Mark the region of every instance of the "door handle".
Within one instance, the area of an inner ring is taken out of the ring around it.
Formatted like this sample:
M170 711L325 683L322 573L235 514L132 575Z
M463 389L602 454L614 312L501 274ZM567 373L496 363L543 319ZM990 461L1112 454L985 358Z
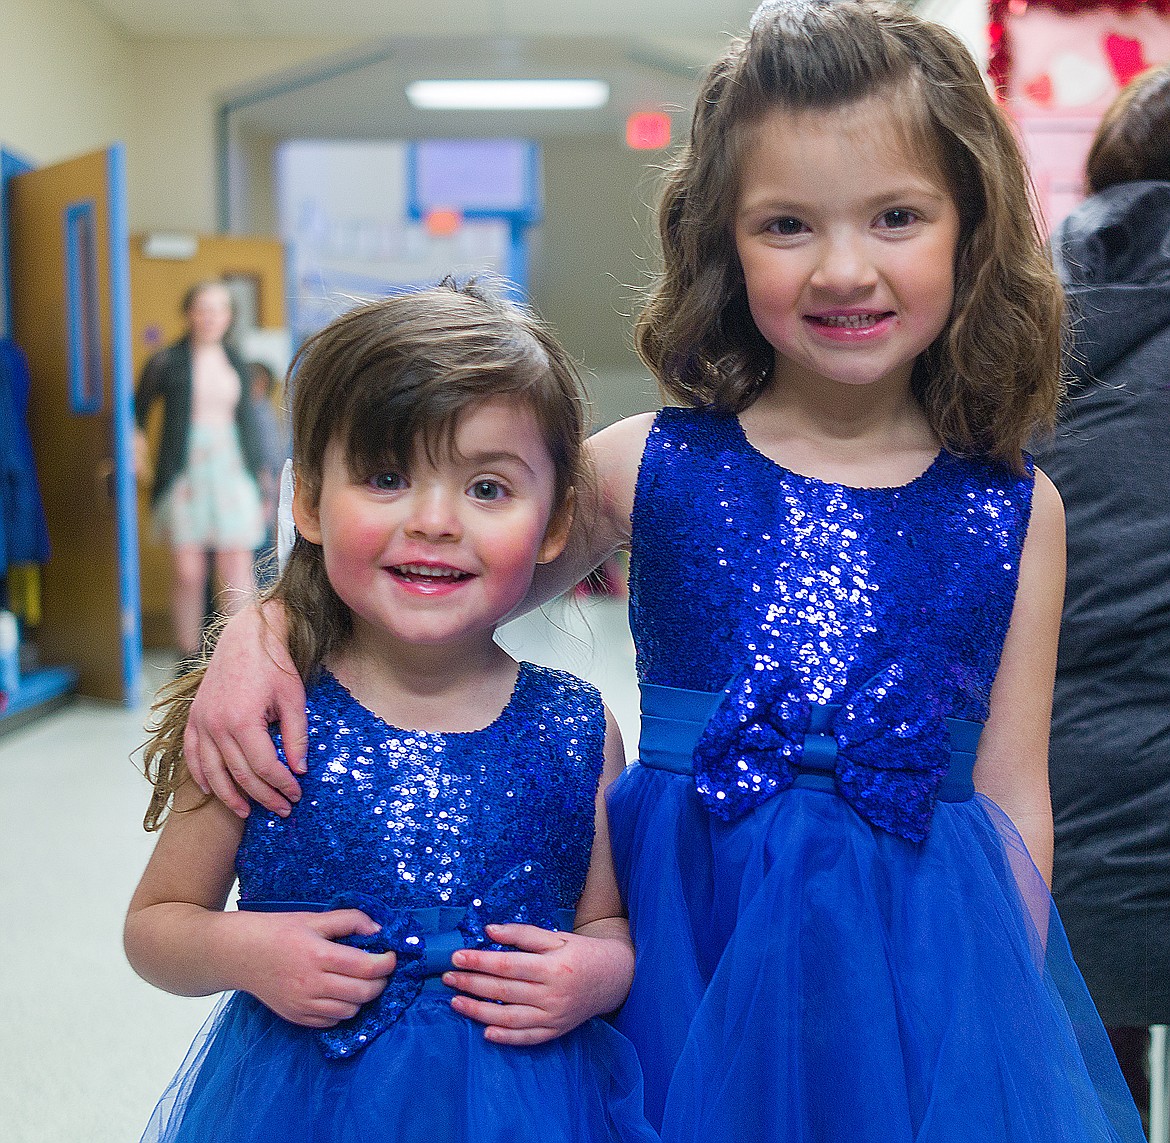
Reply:
M102 458L95 467L95 483L99 488L103 488L107 497L111 502L115 500L116 493L115 476L115 465L112 458Z

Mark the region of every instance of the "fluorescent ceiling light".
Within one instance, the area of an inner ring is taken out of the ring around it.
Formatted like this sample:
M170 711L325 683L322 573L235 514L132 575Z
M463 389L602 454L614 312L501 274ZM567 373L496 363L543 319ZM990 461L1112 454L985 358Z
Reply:
M490 110L590 109L601 107L609 100L609 86L605 82L593 80L424 80L410 83L406 89L407 98L413 106L423 109Z

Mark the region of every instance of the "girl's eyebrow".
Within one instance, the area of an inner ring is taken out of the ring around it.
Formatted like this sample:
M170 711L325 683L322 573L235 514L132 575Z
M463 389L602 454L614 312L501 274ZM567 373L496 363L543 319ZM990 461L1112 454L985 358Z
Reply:
M534 471L525 459L518 454L505 450L493 450L459 454L461 459L474 467L489 465L505 462L511 462L520 465L532 474Z
M862 206L869 207L878 205L889 200L924 196L934 198L945 198L949 193L930 179L911 180L880 188L862 201ZM750 211L762 209L789 210L797 214L803 210L815 209L822 204L820 199L801 199L786 197L782 191L773 192L769 189L765 189L755 196L745 196L741 206L742 210Z

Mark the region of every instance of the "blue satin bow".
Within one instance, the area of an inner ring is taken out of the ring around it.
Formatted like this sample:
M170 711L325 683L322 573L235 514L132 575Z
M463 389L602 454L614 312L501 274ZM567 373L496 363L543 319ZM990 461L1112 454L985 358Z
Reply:
M398 1020L421 993L427 976L441 973L447 966L427 966L427 936L414 910L390 907L383 899L359 892L341 894L328 904L330 909L358 908L382 928L370 936L354 934L338 942L373 953L395 951L398 963L381 995L361 1007L354 1016L316 1034L324 1055L337 1059L353 1056ZM560 928L555 892L539 862L526 862L513 868L466 908L456 927L464 942L460 947L485 948L500 951L510 947L491 942L485 933L488 923L525 923L549 929Z
M867 822L913 842L926 837L939 789L950 762L949 730L936 701L922 695L922 675L905 664L893 662L840 704L811 704L797 674L779 657L760 652L725 690L724 697L701 735L694 752L696 790L711 814L731 822L796 783L802 773L820 774ZM907 694L905 683L913 677L915 694Z

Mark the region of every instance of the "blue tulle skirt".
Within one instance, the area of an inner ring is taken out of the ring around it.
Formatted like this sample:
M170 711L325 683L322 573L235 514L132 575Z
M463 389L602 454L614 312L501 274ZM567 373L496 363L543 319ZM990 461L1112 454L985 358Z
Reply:
M832 792L792 788L735 822L724 823L704 811L689 777L636 765L609 792L609 810L616 865L629 910L638 959L634 987L617 1023L638 1049L645 1075L647 1114L667 1142L743 1139L756 1143L1142 1143L1141 1124L1099 1019L1072 958L1050 896L1009 819L986 798L939 804L925 842L910 843L870 826Z
M352 1058L336 1060L322 1054L313 1031L284 1021L246 993L229 994L209 1020L152 1116L143 1140L243 1143L555 1143L654 1143L657 1138L643 1117L641 1076L630 1044L603 1021L594 1019L548 1044L527 1048L494 1045L484 1039L482 1027L452 1011L448 993L426 991L389 1030Z

